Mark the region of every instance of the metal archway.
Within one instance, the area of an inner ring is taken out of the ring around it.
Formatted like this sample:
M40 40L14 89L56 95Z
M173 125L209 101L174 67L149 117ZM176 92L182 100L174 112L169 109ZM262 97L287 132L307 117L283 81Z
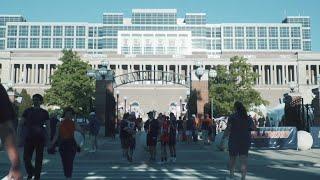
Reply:
M147 81L152 82L156 85L156 82L163 82L160 84L165 84L169 83L178 84L184 86L188 88L190 87L190 77L183 74L175 73L174 72L160 71L144 70L146 71L136 71L124 74L119 75L114 77L114 88L116 88L122 85L128 84L136 82L142 82L142 83Z

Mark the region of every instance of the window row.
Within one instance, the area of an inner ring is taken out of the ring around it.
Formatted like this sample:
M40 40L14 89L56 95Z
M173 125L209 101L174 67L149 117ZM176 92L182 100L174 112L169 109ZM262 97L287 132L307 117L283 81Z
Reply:
M237 27L225 26L227 27L223 27L223 36L226 37L301 37L301 28L299 27L291 27L291 35L290 32L290 27Z
M259 40L253 39L247 39L246 42L242 39L236 39L235 41L232 39L224 39L224 49L229 50L235 50L233 49L240 50L257 50L255 49L262 50L291 50L289 49L296 50L301 50L301 40L299 39L292 39L290 45L290 39L279 39L281 40L275 39L269 39L269 43L267 39L257 39Z
M85 38L75 38L77 39L69 38L64 38L66 39L60 38L29 38L31 39L25 38L18 38L20 39L12 38L8 38L7 44L7 48L55 48L59 49L66 48L70 49L74 48L79 49L85 49Z
M13 25L9 25L8 28L8 36L18 36L16 35L23 36L29 36L27 35L34 36L64 36L85 36L86 34L86 27L84 26L36 26L30 25L32 26L23 25L19 26L19 30L18 31L18 26Z

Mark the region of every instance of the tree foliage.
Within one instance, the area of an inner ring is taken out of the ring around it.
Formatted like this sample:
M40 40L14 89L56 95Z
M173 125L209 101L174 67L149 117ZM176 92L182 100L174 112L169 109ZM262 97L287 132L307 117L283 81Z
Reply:
M55 105L63 108L69 106L74 108L75 112L79 114L87 114L90 110L90 105L92 101L94 93L94 80L93 80L86 76L86 72L90 69L90 65L88 63L81 60L77 53L70 50L63 50L63 56L59 59L62 63L57 69L51 77L51 88L46 91L45 97L45 101L47 105Z
M218 65L216 71L217 69L217 76L209 81L210 85L209 94L212 99L213 97L213 103L216 111L218 111L214 113L220 115L225 115L230 114L233 110L233 105L235 101L241 101L247 109L255 105L268 104L267 100L263 100L259 92L254 89L253 87L255 79L260 76L252 70L252 65L248 63L246 58L235 56L230 59L230 63L229 70L223 65Z

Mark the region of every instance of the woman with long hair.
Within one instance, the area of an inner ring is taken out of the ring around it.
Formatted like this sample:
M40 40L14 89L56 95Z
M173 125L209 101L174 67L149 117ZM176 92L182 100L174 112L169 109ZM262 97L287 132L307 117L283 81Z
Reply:
M57 141L59 137L59 150L63 166L64 174L67 180L72 178L73 164L74 159L77 151L79 151L79 147L76 142L74 138L74 132L77 131L82 131L80 127L73 121L74 115L74 110L70 107L68 107L64 109L63 115L63 119L61 123L57 124L57 131L55 136L51 143L51 148Z
M243 180L246 178L247 168L247 164L248 152L250 147L251 139L251 132L250 132L253 128L253 124L252 120L247 114L246 108L244 106L241 102L238 101L234 103L234 113L230 116L228 120L227 129L225 130L223 138L228 137L229 137L229 143L228 141L229 151L229 158L230 178L234 178L234 171L236 162L236 158L239 156L241 167L241 179Z

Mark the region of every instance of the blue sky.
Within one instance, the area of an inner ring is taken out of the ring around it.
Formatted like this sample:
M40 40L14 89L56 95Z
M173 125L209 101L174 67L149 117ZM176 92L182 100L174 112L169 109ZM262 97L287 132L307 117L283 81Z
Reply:
M28 21L53 21L76 22L102 22L102 12L124 12L126 17L130 17L131 9L136 8L176 8L178 11L178 16L181 17L187 12L203 12L207 13L207 18L209 23L234 22L280 22L286 15L306 15L311 17L312 35L312 51L320 51L320 0L0 0L0 14L20 14L26 17Z

